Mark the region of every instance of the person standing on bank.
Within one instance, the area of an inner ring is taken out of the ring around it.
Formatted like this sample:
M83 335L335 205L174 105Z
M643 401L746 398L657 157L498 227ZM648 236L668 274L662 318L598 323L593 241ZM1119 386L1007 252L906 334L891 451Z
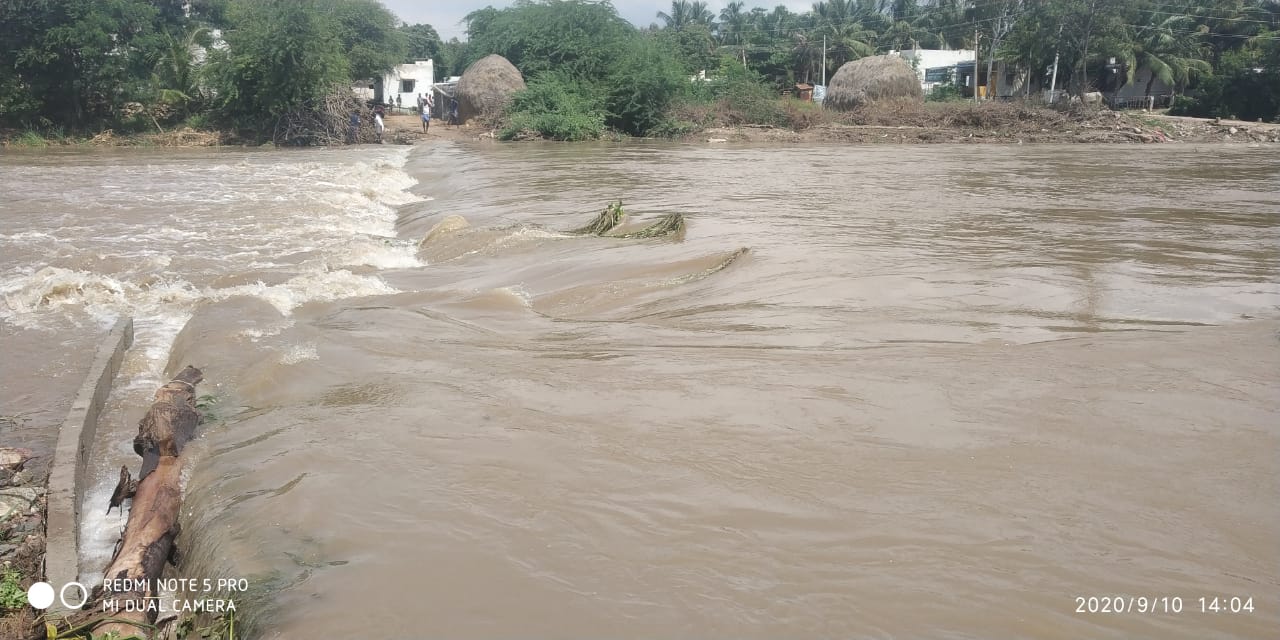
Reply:
M431 112L434 105L434 99L431 93L427 93L425 97L422 101L421 109L422 115L421 115L424 134L428 132L431 118Z

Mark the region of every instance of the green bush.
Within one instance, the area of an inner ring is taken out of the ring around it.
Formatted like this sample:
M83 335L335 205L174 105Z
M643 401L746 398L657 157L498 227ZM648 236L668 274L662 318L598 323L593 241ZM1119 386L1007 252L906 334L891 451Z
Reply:
M784 126L788 123L788 116L784 102L760 75L744 67L739 63L727 62L709 88L714 99L718 104L718 118L723 124L730 125L754 124Z
M314 4L283 0L233 0L227 11L231 28L224 34L228 48L212 52L210 62L219 115L233 126L261 132L269 131L280 116L323 96L331 86L347 82L349 68L338 36L339 24L332 15Z
M44 138L34 131L25 131L10 140L10 144L15 147L38 148L42 148L48 146L48 142Z
M706 102L691 103L682 101L678 101L671 105L661 121L649 132L650 136L668 138L679 138L702 130L714 124L715 119L713 104Z
M936 86L926 95L925 100L929 102L945 102L956 101L965 99L960 87L950 84L940 84Z
M505 114L505 124L500 128L499 139L509 140L527 137L539 137L553 140L574 141L598 139L605 132L605 111L592 88L574 82L566 77L554 74L547 74L530 82L526 88L515 95Z
M796 131L802 131L818 125L827 123L830 119L830 113L814 102L794 100L784 100L784 111L786 118L786 127Z
M1186 96L1180 96L1174 100L1169 111L1171 115L1202 117L1238 118L1251 121L1259 119L1273 121L1280 117L1280 64L1270 66L1256 67L1257 62L1242 55L1227 54L1224 59L1220 72L1203 80Z
M27 599L26 590L21 587L21 575L15 570L11 568L5 568L0 576L0 613L5 613L22 608L27 605Z
M632 135L651 135L663 122L665 113L669 105L689 83L673 54L657 39L646 37L635 38L608 80L607 108L609 113L608 123L613 127Z
M202 130L210 128L211 124L210 119L207 114L199 113L201 114L194 114L186 118L182 125L197 130Z

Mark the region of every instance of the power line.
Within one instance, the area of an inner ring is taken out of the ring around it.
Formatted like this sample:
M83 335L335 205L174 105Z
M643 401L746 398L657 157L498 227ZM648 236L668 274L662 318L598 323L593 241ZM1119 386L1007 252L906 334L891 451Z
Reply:
M1234 17L1207 16L1177 12L1172 12L1153 10L1143 12L1158 15L1165 15L1171 17L1181 17L1196 20L1203 20L1207 19L1249 23L1263 24L1271 26L1280 24L1280 21L1274 20L1258 20Z

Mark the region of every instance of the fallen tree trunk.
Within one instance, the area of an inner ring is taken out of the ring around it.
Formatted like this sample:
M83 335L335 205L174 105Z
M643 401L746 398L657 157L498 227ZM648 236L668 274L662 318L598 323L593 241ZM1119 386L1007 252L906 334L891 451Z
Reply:
M157 582L176 549L174 542L179 530L178 520L181 504L180 471L180 453L192 436L200 418L195 406L195 386L204 378L198 369L188 366L156 392L154 403L139 424L139 432L134 442L135 451L144 458L126 526L112 559L105 570L102 603L111 605L106 611L111 617L93 629L95 638L115 631L119 637L141 636L147 637L158 612L155 603ZM121 480L127 489L116 491L127 498L130 481L123 472Z

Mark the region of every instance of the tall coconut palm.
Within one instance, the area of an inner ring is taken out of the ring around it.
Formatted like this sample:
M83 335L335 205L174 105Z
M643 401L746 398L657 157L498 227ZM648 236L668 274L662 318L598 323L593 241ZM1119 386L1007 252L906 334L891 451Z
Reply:
M1268 11L1261 2L1246 0L1203 0L1188 9L1187 13L1196 16L1196 22L1208 31L1207 40L1212 52L1212 63L1215 68L1219 66L1222 54L1229 50L1243 46L1251 41L1261 33L1267 22Z
M875 22L877 16L883 20L883 15L872 10L874 2L866 0L824 0L813 5L813 9L821 34L826 36L828 47L828 58L836 68L851 60L874 54L877 31L865 22Z
M657 17L665 22L665 27L679 31L693 25L702 25L709 28L713 26L714 15L710 10L706 2L682 0L672 0L671 13L658 12Z
M1207 52L1202 33L1195 33L1195 20L1191 16L1152 14L1147 24L1131 28L1130 36L1123 51L1123 59L1127 72L1126 84L1133 83L1137 70L1145 68L1151 71L1143 94L1149 98L1154 81L1158 78L1176 91L1184 89L1190 80L1196 76L1212 74L1213 67L1201 56Z
M812 77L815 70L816 64L822 53L820 44L816 43L806 30L797 30L791 34L792 41L791 52L794 67L797 72L796 77L803 77L804 82L811 82Z
M917 24L918 28L931 34L931 39L941 47L955 49L964 47L972 31L966 20L966 10L965 3L960 0L936 0L921 15Z
M742 65L747 66L746 53L746 48L749 20L749 14L743 12L744 2L738 1L730 2L721 12L719 30L722 44L735 46L739 51Z

